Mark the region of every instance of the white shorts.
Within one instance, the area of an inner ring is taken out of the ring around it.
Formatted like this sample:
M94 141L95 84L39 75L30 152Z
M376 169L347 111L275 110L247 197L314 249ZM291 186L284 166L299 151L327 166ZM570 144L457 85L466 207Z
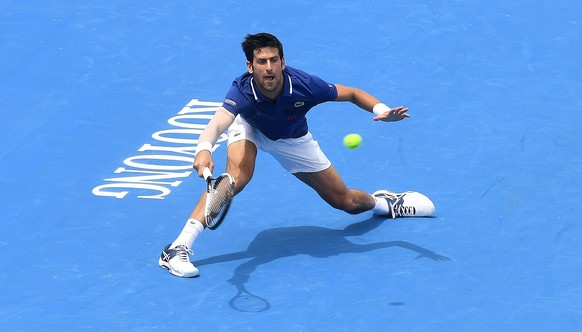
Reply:
M330 167L331 163L312 136L310 132L303 136L298 138L280 139L274 141L269 139L262 133L253 127L241 117L237 115L234 121L228 129L228 145L241 140L248 140L255 144L257 148L272 155L285 169L291 173L306 172L318 172L326 169Z

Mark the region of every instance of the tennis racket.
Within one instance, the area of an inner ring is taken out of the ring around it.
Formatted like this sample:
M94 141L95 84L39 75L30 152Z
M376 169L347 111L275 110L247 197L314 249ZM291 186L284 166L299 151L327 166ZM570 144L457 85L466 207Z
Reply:
M212 230L216 229L223 221L228 211L234 195L234 179L229 173L224 173L216 178L213 177L210 170L207 166L203 171L203 176L207 183L207 190L205 210L205 223L208 228Z

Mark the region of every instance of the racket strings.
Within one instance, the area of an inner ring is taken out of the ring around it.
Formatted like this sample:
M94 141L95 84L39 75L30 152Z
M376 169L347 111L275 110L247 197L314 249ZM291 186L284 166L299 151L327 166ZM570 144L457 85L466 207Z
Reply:
M208 215L212 220L217 219L227 211L223 208L226 203L232 199L231 193L231 189L232 185L228 178L219 178L213 186L212 195L208 211Z

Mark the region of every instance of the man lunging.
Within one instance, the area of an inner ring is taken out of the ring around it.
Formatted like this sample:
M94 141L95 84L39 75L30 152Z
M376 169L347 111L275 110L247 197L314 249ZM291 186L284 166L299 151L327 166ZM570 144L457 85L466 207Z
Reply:
M276 37L266 32L246 36L242 44L246 59L247 72L234 80L222 106L218 110L200 136L195 159L193 166L201 177L204 167L214 168L211 151L219 136L228 130L227 165L225 170L235 178L235 195L245 188L253 176L258 149L269 153L289 172L316 191L323 200L333 207L351 214L356 214L371 210L375 214L390 217L428 217L434 214L434 205L429 198L417 192L396 193L386 190L379 190L372 194L356 189L347 188L339 174L311 135L307 125L306 114L313 106L330 101L347 101L375 115L373 121L395 122L408 118L408 109L402 106L391 108L382 103L375 97L360 89L326 82L317 77L286 65L282 45ZM159 265L179 277L196 277L200 272L188 259L195 239L203 230L205 192L193 210L182 231L176 239L165 247L159 260Z

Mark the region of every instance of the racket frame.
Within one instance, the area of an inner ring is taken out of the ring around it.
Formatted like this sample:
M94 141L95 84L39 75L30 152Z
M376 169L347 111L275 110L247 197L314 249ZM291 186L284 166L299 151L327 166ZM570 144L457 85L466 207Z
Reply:
M204 222L207 228L214 230L219 227L225 218L227 214L231 204L234 194L234 178L230 174L226 173L221 174L219 177L215 178L213 177L212 173L208 167L205 167L203 171L203 176L207 184L207 192L204 213ZM209 208L212 204L212 200L214 196L215 185L219 179L224 179L221 181L229 181L230 197L221 208L221 212L219 218L210 223Z

